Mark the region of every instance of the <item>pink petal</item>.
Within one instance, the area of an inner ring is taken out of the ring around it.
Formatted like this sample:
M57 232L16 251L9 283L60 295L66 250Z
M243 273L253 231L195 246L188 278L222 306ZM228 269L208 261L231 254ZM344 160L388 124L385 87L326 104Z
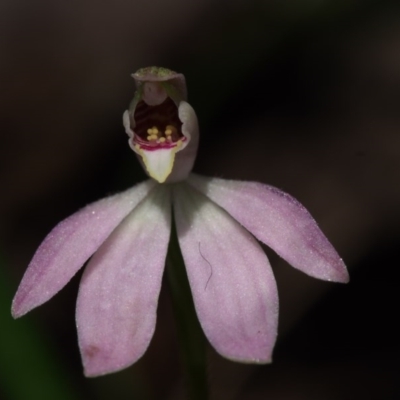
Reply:
M41 244L27 269L13 301L12 312L14 318L20 317L32 309L44 303L62 289L121 221L147 194L154 185L150 180L136 186L124 192L98 201L87 206L58 224L50 233Z
M205 334L214 348L222 355L230 359L247 362L270 362L272 350L276 339L278 316L278 298L275 280L266 255L253 237L222 209L188 185L182 184L174 188L174 208L179 241L185 263L197 313Z
M127 367L139 359L147 348L155 330L157 303L160 290L170 232L170 205L169 186L157 186L113 232L91 259L82 277L77 303L77 322L79 342L86 376L95 376L117 371Z
M348 282L349 278L345 265L333 247L321 231L308 211L294 198L274 187L254 182L231 181L213 178L205 178L191 173L189 183L212 200L222 207L247 229L259 240L271 247L278 254L294 267L313 277L329 281Z

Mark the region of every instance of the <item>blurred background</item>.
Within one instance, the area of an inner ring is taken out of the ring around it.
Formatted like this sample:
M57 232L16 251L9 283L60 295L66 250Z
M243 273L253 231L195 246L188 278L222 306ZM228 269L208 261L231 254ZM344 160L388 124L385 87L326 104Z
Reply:
M202 138L194 172L221 177L266 182L292 194L309 209L350 269L351 281L347 286L318 281L296 271L267 249L277 280L280 297L280 326L273 364L265 366L240 365L223 359L208 348L208 374L212 399L328 400L345 399L400 399L399 368L398 288L400 245L400 2L383 0L116 0L112 2L43 0L35 1L0 0L0 398L7 400L46 399L185 399L183 378L173 312L167 285L162 285L156 333L146 354L136 365L122 372L95 379L83 378L73 313L81 272L55 298L18 321L11 320L10 303L28 263L44 236L61 220L88 203L131 186L146 178L128 145L121 118L133 95L134 87L130 74L142 66L160 65L186 74L190 102L198 113Z

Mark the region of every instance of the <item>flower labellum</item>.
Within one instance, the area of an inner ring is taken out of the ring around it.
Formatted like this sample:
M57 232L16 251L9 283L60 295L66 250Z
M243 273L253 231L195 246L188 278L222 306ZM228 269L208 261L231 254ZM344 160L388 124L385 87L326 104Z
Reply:
M349 279L345 265L306 209L292 197L276 188L264 184L202 177L191 173L198 146L198 126L195 112L186 101L186 87L183 75L163 68L149 67L140 70L133 75L138 89L123 119L130 144L151 179L121 193L92 203L58 224L42 242L26 271L12 304L12 315L17 318L47 301L66 285L79 269L88 261L81 280L77 302L76 315L79 344L86 376L97 376L121 370L133 364L144 354L154 333L158 300L171 229L171 208L173 208L178 239L184 260L196 310L202 328L211 345L224 357L241 362L270 363L277 334L278 316L278 296L276 284L268 259L257 240L267 245L294 267L315 278L344 283Z
M133 151L140 156L140 160L149 176L160 183L167 182L171 183L185 179L191 171L196 156L198 143L198 127L196 114L192 108L186 101L186 88L184 76L164 68L151 67L139 70L133 76L137 86L137 90L128 110L123 114L123 121L126 131L129 136L129 144Z

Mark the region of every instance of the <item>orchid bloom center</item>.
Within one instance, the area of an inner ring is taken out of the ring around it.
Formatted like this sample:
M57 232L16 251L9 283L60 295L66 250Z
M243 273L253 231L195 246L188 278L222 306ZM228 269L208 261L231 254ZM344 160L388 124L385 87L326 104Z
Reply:
M135 110L134 117L136 123L135 130L135 135L133 139L135 149L140 153L141 149L152 151L162 149L174 149L178 150L186 139L181 130L182 123L179 119L178 113L178 109L174 102L168 96L160 105L149 105L143 100L139 102Z
M141 70L134 74L137 90L128 110L123 114L123 122L129 138L129 144L133 151L139 156L139 160L149 176L160 183L167 183L180 181L186 179L192 168L197 151L198 135L197 119L193 109L186 101L186 90L183 76L172 71L155 67Z

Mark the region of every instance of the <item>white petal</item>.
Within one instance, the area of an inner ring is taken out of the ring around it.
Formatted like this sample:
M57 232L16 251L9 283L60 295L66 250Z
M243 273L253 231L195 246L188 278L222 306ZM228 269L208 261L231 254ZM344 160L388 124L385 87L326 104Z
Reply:
M182 122L182 132L186 139L183 143L182 150L178 151L175 158L173 170L167 180L170 183L183 181L187 178L192 169L197 153L199 138L199 130L197 117L195 112L191 105L184 101L181 101L178 108L179 118Z

